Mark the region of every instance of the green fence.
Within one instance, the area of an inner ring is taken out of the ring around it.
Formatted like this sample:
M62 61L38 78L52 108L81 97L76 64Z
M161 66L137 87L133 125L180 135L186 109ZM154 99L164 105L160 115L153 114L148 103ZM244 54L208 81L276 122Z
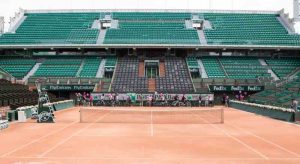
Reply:
M286 121L293 122L295 121L295 113L293 112L278 110L274 110L257 106L251 106L244 104L239 103L231 101L230 102L230 107L248 112L257 114L273 118Z

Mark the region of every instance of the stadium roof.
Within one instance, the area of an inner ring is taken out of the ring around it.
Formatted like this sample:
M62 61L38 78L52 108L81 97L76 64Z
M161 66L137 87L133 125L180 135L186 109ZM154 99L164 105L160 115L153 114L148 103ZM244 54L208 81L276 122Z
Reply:
M196 10L25 10L16 20L8 32L0 36L0 48L4 49L11 48L186 48L213 49L217 48L228 49L300 49L300 35L295 33L291 23L284 15L281 11L228 11ZM110 26L104 30L102 26Z

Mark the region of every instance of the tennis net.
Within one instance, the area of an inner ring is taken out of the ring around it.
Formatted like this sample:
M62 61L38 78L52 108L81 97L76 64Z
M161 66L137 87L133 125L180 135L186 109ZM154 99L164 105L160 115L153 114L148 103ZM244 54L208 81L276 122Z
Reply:
M84 107L80 109L80 122L83 123L127 123L150 124L205 124L224 123L224 112L223 108L188 108L190 109L184 108L167 108L153 109L149 108L144 109L118 108L95 108Z

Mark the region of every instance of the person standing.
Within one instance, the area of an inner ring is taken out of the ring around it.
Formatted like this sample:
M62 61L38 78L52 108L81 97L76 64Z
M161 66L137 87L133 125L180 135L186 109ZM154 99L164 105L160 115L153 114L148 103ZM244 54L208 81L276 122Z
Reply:
M90 106L93 106L93 96L91 94L89 99L90 103Z
M213 106L213 97L211 96L209 96L209 105L212 106Z
M296 112L298 112L298 102L295 98L294 100L293 98L291 108Z
M202 98L200 94L198 99L199 103L199 107L200 107L202 103Z
M229 107L229 97L230 96L226 95L225 100L225 106L228 107Z
M205 99L205 107L207 107L209 103L209 96L206 96Z

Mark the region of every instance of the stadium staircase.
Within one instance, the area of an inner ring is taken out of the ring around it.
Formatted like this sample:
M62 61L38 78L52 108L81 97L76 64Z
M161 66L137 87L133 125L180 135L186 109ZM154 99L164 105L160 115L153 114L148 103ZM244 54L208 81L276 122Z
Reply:
M97 44L103 44L104 39L107 31L106 29L101 29L99 35L98 34Z
M204 32L203 30L197 30L198 35L200 42L200 44L204 45L208 44L207 43Z
M281 12L279 17L277 17L278 20L287 31L289 34L295 34L295 31L293 23L289 18L290 17L286 16L283 12Z
M138 72L139 77L144 77L145 75L145 65L144 61L139 61L139 65Z
M266 68L268 72L275 81L279 80L279 78L268 65L264 59L258 59L261 65L265 67Z
M29 72L23 79L23 83L24 81L26 85L27 84L28 78L34 75L36 71L37 71L39 67L42 63L36 63L34 66Z
M27 17L26 15L25 17L23 12L20 12L20 15L19 15L13 19L15 20L10 22L10 26L8 30L9 33L15 33L18 28L24 21Z
M79 77L83 69L83 67L85 64L85 60L83 60L82 59L81 64L76 74L76 77Z
M104 77L105 69L106 59L102 59L99 66L97 71L96 78L103 78Z
M165 77L165 62L164 61L160 61L159 64L159 76L161 77Z
M152 93L156 91L156 88L155 79L151 78L152 79L148 79L148 92Z
M228 77L228 75L225 68L223 64L221 63L220 58L217 58L217 61L221 67L223 72L224 72L225 76Z
M205 70L203 63L201 59L197 59L198 64L200 69L201 78L208 78L208 76Z

